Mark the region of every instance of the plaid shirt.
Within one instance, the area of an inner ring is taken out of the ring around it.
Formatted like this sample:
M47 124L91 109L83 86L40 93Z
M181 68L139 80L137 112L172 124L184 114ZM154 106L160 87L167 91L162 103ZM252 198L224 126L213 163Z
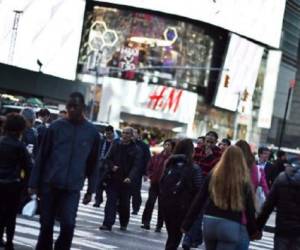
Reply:
M206 156L205 145L201 145L200 147L196 147L195 149L194 160L195 163L200 166L205 176L209 173L219 160L221 156L221 150L216 146L212 148L212 154L208 156Z

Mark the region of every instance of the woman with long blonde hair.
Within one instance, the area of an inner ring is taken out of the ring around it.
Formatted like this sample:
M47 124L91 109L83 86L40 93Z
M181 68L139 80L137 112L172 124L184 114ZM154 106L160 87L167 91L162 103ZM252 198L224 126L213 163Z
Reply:
M207 250L235 250L240 242L240 235L248 229L250 237L255 240L259 235L255 222L255 210L250 178L248 168L241 149L236 146L231 146L226 149L217 165L214 168L206 180L194 201L192 206L182 226L182 231L187 231L191 226L199 213L204 209L204 239ZM245 212L247 223L247 227L242 224L243 212Z

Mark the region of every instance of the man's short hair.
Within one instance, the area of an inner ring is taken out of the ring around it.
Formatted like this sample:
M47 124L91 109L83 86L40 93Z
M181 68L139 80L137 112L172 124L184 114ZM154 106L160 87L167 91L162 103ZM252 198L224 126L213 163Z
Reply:
M74 92L70 94L69 99L78 99L80 103L80 104L85 105L84 97L82 93L78 92Z
M105 132L114 132L114 127L110 125L109 124L106 128L105 126Z
M206 136L211 136L215 137L216 141L218 140L218 134L214 131L208 131L210 132L206 133Z
M281 157L286 155L286 152L282 150L279 150L279 152L278 150L276 154L277 158L281 158Z
M51 114L49 110L45 108L44 109L40 109L40 111L38 113L39 116L44 117L49 117Z
M21 110L20 115L22 115L25 119L26 120L33 122L35 122L33 121L37 118L36 117L34 110L31 108L25 108Z
M225 138L223 138L221 142L227 145L228 146L232 145L231 144L231 141L229 139Z
M260 146L262 147L259 147L258 151L258 155L260 155L264 153L262 152L269 151L270 153L270 149L269 148L265 146Z

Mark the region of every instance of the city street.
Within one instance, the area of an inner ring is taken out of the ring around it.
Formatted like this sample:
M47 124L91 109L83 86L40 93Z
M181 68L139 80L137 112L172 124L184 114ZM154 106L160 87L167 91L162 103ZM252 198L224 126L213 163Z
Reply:
M76 250L80 249L89 250L95 249L100 250L118 249L125 250L150 250L163 249L166 238L166 233L165 229L160 233L154 233L155 224L152 224L151 230L147 231L140 228L142 209L138 215L131 215L130 223L127 232L120 231L118 222L111 232L101 231L97 228L101 225L104 216L103 205L99 208L93 208L92 203L87 206L81 204L78 211L77 224L72 249ZM39 231L39 225L38 218L28 219L20 216L17 221L16 236L15 235L16 249L19 250L25 250L34 249ZM273 249L273 234L265 232L262 240L252 243L250 249L255 250ZM147 195L147 184L144 184L142 195L143 197L143 209ZM55 228L55 236L56 238L59 228L57 225ZM156 210L153 216L153 222L156 223Z

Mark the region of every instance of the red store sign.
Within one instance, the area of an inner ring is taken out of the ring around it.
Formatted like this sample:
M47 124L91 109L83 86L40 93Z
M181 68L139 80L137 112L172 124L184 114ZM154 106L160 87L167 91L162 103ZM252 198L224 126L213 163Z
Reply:
M149 100L147 106L149 108L153 110L164 111L170 111L175 113L178 110L183 92L183 90L173 88L164 86L160 86L156 88L155 88L153 92L151 92L148 98Z

